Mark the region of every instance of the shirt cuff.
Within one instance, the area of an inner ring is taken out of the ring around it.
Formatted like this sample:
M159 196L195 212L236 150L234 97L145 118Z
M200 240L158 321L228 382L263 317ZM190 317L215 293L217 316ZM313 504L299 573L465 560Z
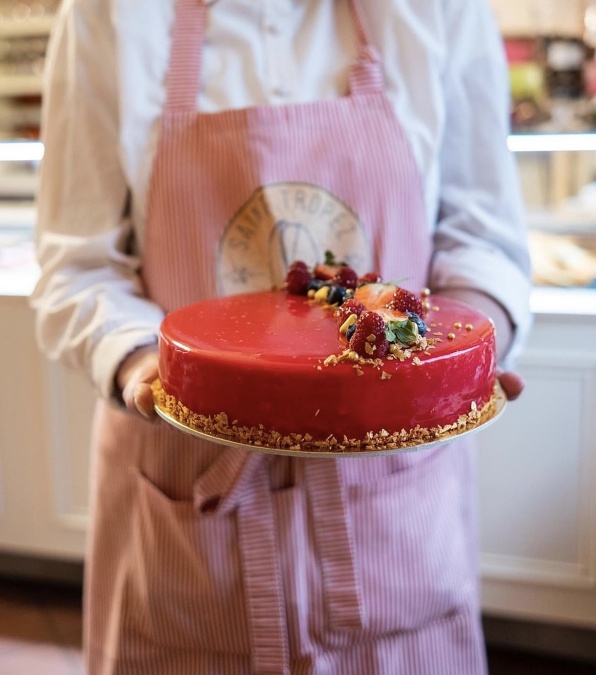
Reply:
M436 255L431 273L430 286L434 292L439 294L443 290L451 288L465 288L482 292L491 297L508 312L513 328L513 339L508 352L500 366L506 369L513 368L527 340L532 323L530 304L531 281L529 276L511 261L489 250L477 251L472 257L469 250L454 250L441 252Z
M124 359L136 349L157 343L158 326L152 331L148 331L146 327L142 329L131 328L125 331L107 335L102 338L96 346L93 354L91 372L92 380L101 396L119 406L123 405L121 394L114 385L117 372Z

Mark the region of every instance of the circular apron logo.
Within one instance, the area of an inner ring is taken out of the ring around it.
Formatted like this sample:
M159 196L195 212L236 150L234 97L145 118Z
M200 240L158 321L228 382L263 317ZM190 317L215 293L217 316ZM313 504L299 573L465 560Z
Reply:
M234 215L227 225L220 241L218 256L218 291L222 295L259 291L282 286L288 265L299 258L311 266L322 261L326 250L332 251L338 260L344 261L359 270L366 271L371 265L370 247L359 218L347 205L325 189L308 183L286 182L264 186L257 189Z

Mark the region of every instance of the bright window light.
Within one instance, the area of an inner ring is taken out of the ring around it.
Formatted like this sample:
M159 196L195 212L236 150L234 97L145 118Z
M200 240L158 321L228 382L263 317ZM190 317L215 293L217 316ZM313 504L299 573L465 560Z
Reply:
M42 143L38 141L8 141L6 142L0 142L0 161L38 161L42 159L44 152L44 148Z
M533 134L513 134L508 137L508 147L513 152L549 152L572 151L592 151L596 150L596 133L582 133L548 134L535 133Z

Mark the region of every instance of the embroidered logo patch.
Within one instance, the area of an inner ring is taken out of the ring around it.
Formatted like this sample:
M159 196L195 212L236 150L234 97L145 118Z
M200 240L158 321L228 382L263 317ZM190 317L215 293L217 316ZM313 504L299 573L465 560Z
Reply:
M368 269L371 265L370 247L363 227L356 213L337 197L319 186L301 182L285 182L263 186L257 189L228 222L220 241L218 256L218 292L222 295L259 291L282 286L288 265L299 258L309 265L322 261L326 250L333 251L337 259L344 261L358 269Z

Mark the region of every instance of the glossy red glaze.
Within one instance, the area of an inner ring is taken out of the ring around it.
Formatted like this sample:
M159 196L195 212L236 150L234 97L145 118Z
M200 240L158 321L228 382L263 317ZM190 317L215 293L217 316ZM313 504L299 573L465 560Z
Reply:
M308 433L316 439L326 439L330 434L339 439L363 438L368 432L409 430L417 425L429 428L452 423L462 414L468 413L473 401L480 408L491 396L495 373L494 326L484 315L460 303L446 299L429 297L432 308L424 321L429 327L428 338L439 340L428 354L416 352L421 364L415 365L412 359L385 361L381 370L368 366L362 367L363 374L359 376L351 363L323 366L326 356L341 353L337 325L329 309L311 304L304 297L273 291L225 297L194 304L170 313L163 321L159 341L161 382L164 389L195 413L213 415L224 412L241 426L259 426L285 434ZM381 380L382 370L391 378Z

